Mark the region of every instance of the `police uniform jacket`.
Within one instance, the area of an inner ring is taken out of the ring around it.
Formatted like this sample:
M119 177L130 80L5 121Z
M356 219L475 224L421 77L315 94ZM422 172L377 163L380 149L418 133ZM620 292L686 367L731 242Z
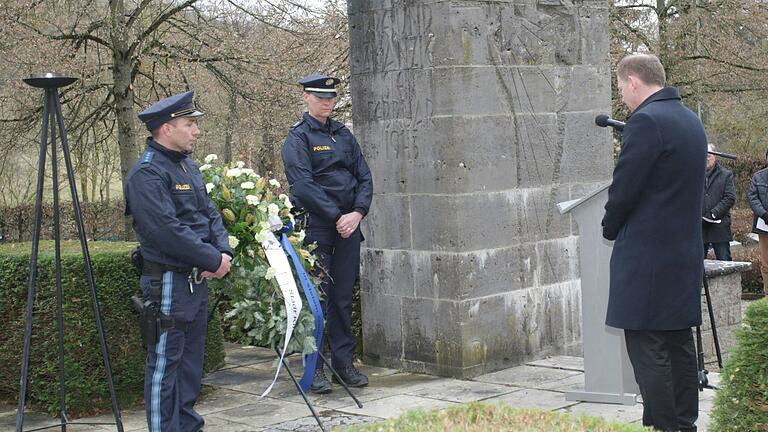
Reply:
M721 221L719 224L703 221L703 239L704 243L730 242L732 239L730 211L735 202L735 189L733 181L733 175L731 171L715 163L712 169L706 173L705 180L702 214L703 217L718 219Z
M678 91L673 87L665 87L647 98L631 115L623 131L622 149L614 171L603 221L603 237L615 241L610 263L610 286L606 324L617 328L637 330L679 330L701 324L700 292L703 274L703 247L701 223L701 212L707 150L707 140L703 126L697 116L682 104Z
M292 127L282 147L282 156L284 163L286 176L291 188L292 199L310 213L312 226L335 226L335 222L344 214L356 210L365 216L370 208L373 191L372 177L359 145L352 133L341 123L329 118L324 125L305 112L302 119Z
M228 236L218 211L207 195L201 174L196 165L183 153L167 149L156 142L151 138L147 138L147 150L126 177L124 192L126 203L126 214L133 215L133 227L142 246L141 252L144 259L157 263L184 268L197 267L202 270L216 272L221 262L221 253L233 254L228 243Z

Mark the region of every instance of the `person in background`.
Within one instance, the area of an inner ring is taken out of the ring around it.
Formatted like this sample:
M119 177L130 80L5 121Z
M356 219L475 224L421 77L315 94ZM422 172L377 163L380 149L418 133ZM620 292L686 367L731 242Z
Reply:
M708 153L707 159L702 214L702 231L704 246L704 256L706 257L710 249L714 249L716 260L731 261L730 242L732 238L730 211L735 202L735 190L732 172L718 164L716 156ZM708 144L708 151L717 151L713 144Z
M758 171L753 175L747 197L754 214L753 228L752 232L757 234L759 238L759 243L761 263L761 271L764 293L768 294L768 167ZM768 149L765 155L766 162L768 165Z

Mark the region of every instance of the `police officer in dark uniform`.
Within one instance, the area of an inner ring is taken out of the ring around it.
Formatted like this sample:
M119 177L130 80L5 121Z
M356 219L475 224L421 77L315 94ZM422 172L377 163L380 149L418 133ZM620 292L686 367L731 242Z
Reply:
M370 209L373 191L371 173L354 136L343 124L330 118L336 99L336 85L340 82L339 78L316 74L300 79L299 84L303 86L303 97L308 109L290 131L282 147L282 158L294 202L306 211L306 240L319 244L316 253L321 267L327 273L321 286L326 295L325 303L326 325L333 367L348 386L361 387L368 384L368 379L353 366L355 342L351 329L353 287L359 270L360 243L363 239L358 225ZM316 393L329 393L332 389L323 371L322 361L318 363L311 390Z
M221 278L229 271L232 252L220 215L208 196L198 167L188 157L200 132L197 121L203 114L193 106L193 92L189 91L161 100L138 115L152 134L147 140L147 147L143 155L127 175L125 183L126 214L133 215L133 226L141 245L142 270L141 285L146 308L159 314L155 328L142 328L142 334L150 333L147 343L148 355L145 371L145 401L149 432L199 432L205 421L193 410L201 387L207 319L208 288L205 277Z

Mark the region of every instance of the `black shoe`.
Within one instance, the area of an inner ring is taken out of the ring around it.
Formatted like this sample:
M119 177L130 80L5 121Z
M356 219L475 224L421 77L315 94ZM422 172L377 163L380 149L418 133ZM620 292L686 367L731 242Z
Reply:
M328 380L324 373L324 369L317 369L314 374L313 381L310 387L310 392L317 394L326 394L331 392L332 388L331 384Z
M350 387L362 387L367 386L369 382L367 377L356 369L354 366L349 366L342 368L336 370L336 371L341 379ZM339 382L335 375L332 378L334 382L339 383Z

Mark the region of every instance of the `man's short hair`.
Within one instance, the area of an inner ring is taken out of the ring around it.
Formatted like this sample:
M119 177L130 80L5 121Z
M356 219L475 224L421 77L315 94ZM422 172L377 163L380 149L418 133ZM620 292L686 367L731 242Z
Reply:
M637 77L646 84L664 86L666 85L666 78L664 68L659 59L655 55L649 54L632 54L623 58L619 63L617 67L617 75L620 79L625 80L631 75Z

